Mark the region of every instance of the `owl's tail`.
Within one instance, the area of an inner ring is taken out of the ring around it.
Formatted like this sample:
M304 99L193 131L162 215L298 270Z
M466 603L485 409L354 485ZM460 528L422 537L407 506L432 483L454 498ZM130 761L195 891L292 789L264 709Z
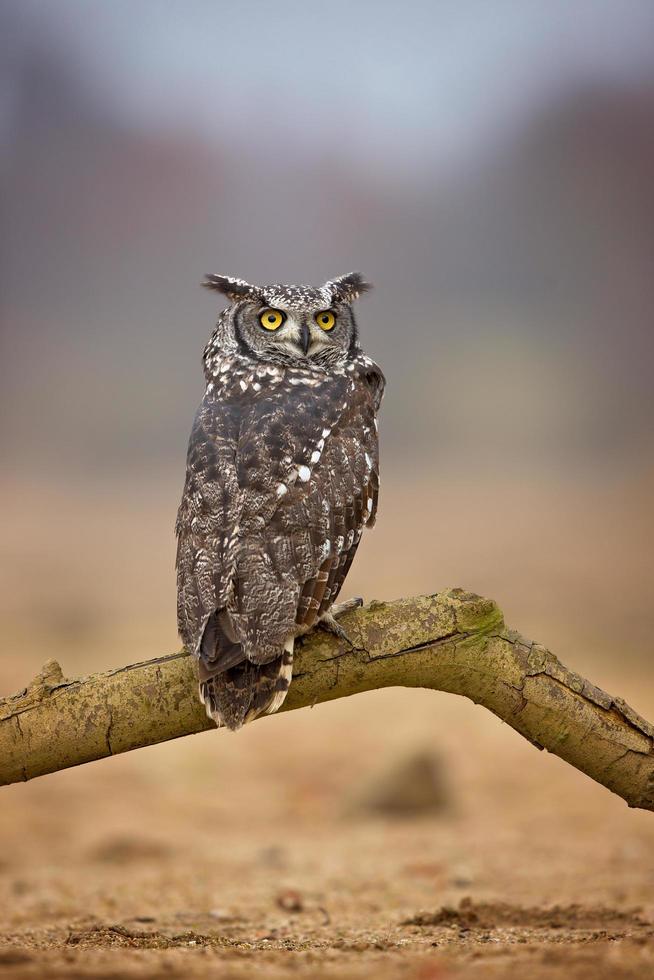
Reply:
M289 637L281 655L265 663L254 663L248 659L242 646L229 636L221 613L214 613L207 624L200 649L199 676L199 693L207 714L218 726L236 730L263 714L271 714L278 710L286 696L292 676L294 639Z

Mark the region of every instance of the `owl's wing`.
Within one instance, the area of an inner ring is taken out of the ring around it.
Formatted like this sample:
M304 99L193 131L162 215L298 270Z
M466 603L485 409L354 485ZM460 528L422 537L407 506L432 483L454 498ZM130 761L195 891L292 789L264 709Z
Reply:
M315 563L315 572L305 581L297 608L296 623L309 629L336 600L355 556L364 528L373 525L376 517L379 487L379 462L376 420L376 409L381 393L375 386L378 382L383 391L383 375L374 376L375 385L361 376L353 380L347 401L325 443L322 457L311 478L314 483L313 491L329 521L317 525L322 530L328 522L327 536L314 541L319 556L328 551L323 561Z
M178 541L176 558L178 624L181 637L188 651L197 653L209 617L216 609L225 605L234 574L236 537L243 498L238 482L235 451L238 440L240 413L237 406L227 403L219 410L205 397L195 417L188 448L185 485L175 527Z
M364 527L375 522L379 482L378 442L375 416L385 382L380 369L368 360L351 372L291 383L275 398L251 403L248 421L242 426L238 455L239 482L245 494L240 530L245 542L239 565L240 621L251 646L264 652L269 640L277 646L294 627L310 628L336 598L353 559ZM264 598L259 587L266 582Z

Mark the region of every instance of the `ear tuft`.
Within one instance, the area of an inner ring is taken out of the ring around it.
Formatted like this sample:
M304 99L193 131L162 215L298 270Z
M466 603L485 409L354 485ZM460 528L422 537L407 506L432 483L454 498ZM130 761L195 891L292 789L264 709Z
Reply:
M257 291L256 287L241 279L233 277L207 274L202 284L206 288L219 292L226 296L234 302L256 295Z
M338 301L346 303L350 303L356 299L363 293L371 289L373 285L366 281L360 273L353 272L328 281L324 288L331 293L332 302Z

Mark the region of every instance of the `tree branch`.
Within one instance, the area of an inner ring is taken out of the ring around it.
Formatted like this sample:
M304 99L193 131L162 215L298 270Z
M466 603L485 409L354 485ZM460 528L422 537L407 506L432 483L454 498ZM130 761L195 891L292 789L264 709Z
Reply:
M626 800L630 806L654 810L654 727L638 716L622 699L612 697L563 666L552 653L504 626L501 612L493 602L457 589L439 594L387 603L373 602L340 620L356 645L355 649L318 629L297 645L293 680L283 710L291 710L369 690L397 686L429 688L463 695L487 708L539 748L548 749ZM50 660L26 690L0 702L0 786L214 727L198 701L195 660L182 652L79 679L65 680L58 664Z

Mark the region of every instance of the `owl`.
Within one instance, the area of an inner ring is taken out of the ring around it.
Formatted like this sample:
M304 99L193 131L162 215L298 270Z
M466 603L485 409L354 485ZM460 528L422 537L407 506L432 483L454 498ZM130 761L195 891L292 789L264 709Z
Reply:
M361 349L353 308L356 298L371 287L357 272L327 281L322 287L287 285L256 286L235 277L209 275L203 285L224 295L229 301L204 352L205 393L194 421L188 448L185 485L176 523L178 626L185 648L199 659L199 693L210 719L232 730L281 706L292 678L294 640L319 623L343 635L335 617L349 604L335 604L364 530L375 523L379 483L377 416L386 381L380 369Z

